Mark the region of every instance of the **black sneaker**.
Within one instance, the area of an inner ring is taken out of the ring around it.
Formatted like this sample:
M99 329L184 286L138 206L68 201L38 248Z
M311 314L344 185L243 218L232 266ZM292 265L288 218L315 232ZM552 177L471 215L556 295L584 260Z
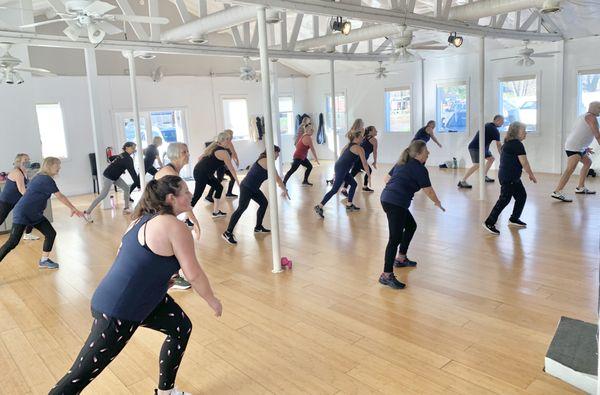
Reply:
M527 224L522 221L518 219L514 219L510 218L508 222L509 226L524 227L528 226L527 225Z
M472 185L467 183L466 181L461 181L463 180L459 181L457 185L459 189L460 188L464 188L468 189L472 188Z
M490 183L494 183L495 181L495 180L487 176L485 176L485 182Z
M129 197L129 202L133 203L134 201L134 199L130 198Z
M189 218L184 221L185 223L188 227L188 228L193 229L194 227L194 225L192 221Z
M406 257L404 260L400 260L396 259L394 261L394 267L400 268L407 267L415 267L417 266L417 262L413 261Z
M304 186L313 186L313 184L308 181L303 181L302 184Z
M225 213L220 210L217 212L213 212L212 215L213 218L221 218L226 216L228 214L226 213Z
M271 231L272 230L268 229L261 225L262 226L256 227L254 228L254 232L257 233L270 233Z
M208 195L205 197L205 201L212 203L214 203L214 198L212 196Z
M500 233L498 229L496 228L494 224L489 224L485 222L482 224L484 228L485 229L489 232L495 235L500 235Z
M374 192L374 190L368 187L364 187L361 189L365 192Z
M232 232L225 231L221 236L226 242L233 245L237 244L237 242Z
M346 206L346 211L351 212L358 211L361 209L353 204L351 204Z
M227 195L226 193L226 198L229 199L233 199L238 198L238 195L232 193L228 193Z
M323 208L317 205L317 206L314 207L314 211L322 218L324 219L324 215Z
M393 273L386 275L382 273L379 279L379 283L386 285L394 289L402 289L406 287L406 286L403 282L398 281Z
M348 191L344 189L342 189L340 193L344 196L347 197L349 196Z

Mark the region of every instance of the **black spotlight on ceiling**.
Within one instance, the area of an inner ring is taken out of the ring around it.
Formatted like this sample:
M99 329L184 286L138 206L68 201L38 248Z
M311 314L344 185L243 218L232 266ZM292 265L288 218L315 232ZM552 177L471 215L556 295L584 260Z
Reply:
M348 21L343 21L342 17L338 16L339 17L333 18L331 23L331 27L333 31L338 31L345 35L349 34L351 30L351 23Z
M460 47L463 43L463 38L462 36L458 36L456 32L453 32L449 34L448 41L449 45L452 45L456 47Z

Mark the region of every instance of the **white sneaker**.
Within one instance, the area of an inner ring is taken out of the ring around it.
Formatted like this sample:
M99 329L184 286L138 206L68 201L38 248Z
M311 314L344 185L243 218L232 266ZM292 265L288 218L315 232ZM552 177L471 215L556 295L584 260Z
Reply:
M572 199L569 198L562 194L562 192L558 191L556 191L551 194L551 197L564 202L572 202Z
M586 187L581 188L577 187L576 189L575 187L575 193L578 194L596 194L596 191L590 190Z
M169 395L192 395L191 393L178 390L177 388L173 388L169 393ZM156 391L155 389L155 394L158 393L157 389Z
M23 240L39 240L40 238L40 237L31 233L26 233L23 238Z
M91 215L85 211L82 213L84 214L83 217L87 223L93 223L93 219Z

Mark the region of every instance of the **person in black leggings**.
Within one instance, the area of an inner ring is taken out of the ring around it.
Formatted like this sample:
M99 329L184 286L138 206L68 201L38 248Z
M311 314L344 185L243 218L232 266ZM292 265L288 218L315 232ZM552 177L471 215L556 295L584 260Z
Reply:
M65 375L50 391L50 395L63 395L78 394L109 365L112 360L120 353L139 327L145 327L164 333L166 337L160 352L159 362L158 389L154 393L177 395L188 394L175 389L176 376L192 330L192 324L188 316L167 293L173 277L181 267L195 290L207 303L218 317L223 313L221 303L214 295L206 275L198 263L194 250L194 244L191 234L183 222L179 221L176 216L191 209L191 195L185 182L179 176L166 176L158 180L153 180L149 182L132 217L133 221L123 237L119 251L112 266L98 286L91 300L91 313L93 320L90 333L74 363Z
M59 158L49 157L44 160L39 172L29 184L25 193L15 206L13 212L13 223L9 238L0 249L0 262L17 246L26 229L31 226L40 231L45 236L42 255L38 264L38 268L53 269L58 269L60 265L49 258L56 236L56 232L48 220L43 214L50 197L54 194L57 199L71 210L71 215L83 217L83 213L73 206L67 197L60 192L53 178L59 173L61 165Z
M235 179L233 175L226 166L221 166L218 170L217 168L216 176L220 183L222 183L226 175L229 178L228 185L225 197L228 199L234 199L238 197L237 195L233 193L233 189L235 185ZM233 144L233 139L234 133L231 129L227 129L223 132L228 134L228 138L226 147L230 155L232 160L235 164L237 169L239 166L239 158ZM213 203L214 201L214 189L211 185L211 187L205 198L206 201ZM211 144L209 143L207 146Z
M363 130L352 130L347 133L348 143L343 149L339 158L336 162L334 168L335 175L332 187L325 195L320 203L314 207L315 212L322 218L324 218L323 207L337 192L345 181L350 185L346 209L349 212L357 211L361 209L353 204L353 199L357 184L353 177L349 173L355 161L360 160L366 173L370 175L370 171L364 155L364 149L359 145L362 141Z
M20 153L16 155L14 162L14 168L8 175L4 187L0 193L0 225L4 223L9 214L20 199L24 194L29 180L26 174L27 169L30 165L30 159L28 155L24 153ZM27 226L23 240L38 240L39 237L31 233L33 228L32 226Z
M159 168L163 167L163 165L158 148L163 144L163 139L159 136L155 136L153 139L153 143L148 145L143 151L144 159L144 163L145 173L150 174L153 176L159 171L154 166L155 161L158 161ZM130 193L134 191L135 189L140 187L140 178L138 177L132 181L134 181L130 188Z
M415 193L422 189L429 199L433 201L436 206L445 211L431 185L428 172L424 165L429 155L425 142L421 140L415 140L403 151L398 162L388 174L385 187L381 195L381 203L388 219L389 235L389 240L385 250L384 269L379 279L380 283L396 289L404 288L405 284L397 280L393 271L394 266L399 267L414 267L417 263L408 259L406 254L417 227L416 222L409 210L410 205ZM397 249L400 255L395 259Z
M230 244L238 244L233 234L234 228L242 215L248 207L250 200L254 200L259 206L257 213L256 225L254 229L254 233L270 233L269 229L265 228L262 224L268 205L268 200L260 190L261 185L268 178L267 163L267 153L265 150L252 166L240 185L240 197L238 207L232 215L227 230L222 234L222 238ZM276 182L283 191L283 196L289 199L286 187L278 174L276 174ZM278 146L274 146L275 161L279 157L280 149Z
M301 125L302 133L296 143L296 147L293 156L293 161L290 169L285 175L283 180L284 184L287 184L288 180L301 165L306 168L302 185L305 186L312 186L313 184L309 182L309 177L313 167L308 157L309 150L311 151L316 163L320 165L312 138L314 131L310 122L303 125Z
M378 141L376 137L378 133L374 126L368 126L365 130L363 139L361 146L365 152L365 157L367 162L372 152L374 159L373 166L376 170L377 166L378 146ZM353 178L363 170L361 161L357 159L350 173ZM369 175L365 173L363 186L362 190L366 192L374 192L374 190L369 187ZM347 188L349 184L345 183L341 191L342 195L348 196ZM370 165L368 170L372 172Z
M219 204L223 188L221 184L215 176L216 170L222 166L226 166L234 177L236 183L239 183L235 169L232 164L231 157L227 148L228 133L222 132L217 135L216 140L207 147L194 168L193 173L195 184L194 192L192 200L192 206L193 208L201 197L207 184L215 189L212 218L220 218L227 215L219 209Z

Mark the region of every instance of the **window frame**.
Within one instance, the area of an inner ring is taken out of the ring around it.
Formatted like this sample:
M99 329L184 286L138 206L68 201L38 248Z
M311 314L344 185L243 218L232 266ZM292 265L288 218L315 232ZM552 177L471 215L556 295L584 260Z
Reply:
M348 115L347 106L348 100L347 95L345 91L338 91L335 95L336 97L343 96L345 101L346 110L344 112L344 120L346 125L346 129L349 129L348 122ZM325 95L324 104L325 112L324 110L325 118L325 127L332 131L332 125L328 125L327 122L328 118L327 113L327 108L328 98L332 95L326 91ZM341 130L337 135L343 135L348 131L346 130ZM332 104L335 106L335 99ZM340 128L339 127L336 123L336 128ZM338 113L336 111L336 116Z
M387 133L411 133L414 129L414 118L413 114L414 104L413 90L412 83L408 85L398 86L396 87L384 88L384 131ZM405 131L396 131L388 130L390 124L388 114L388 107L387 94L390 92L401 91L404 90L408 90L409 92L410 113L409 126L409 130Z
M587 108L581 114L579 111L579 105L582 99L581 94L582 93L579 86L579 77L582 75L587 75L596 74L600 75L600 66L596 67L589 68L589 67L578 69L576 71L576 79L575 84L576 94L575 111L576 117L580 116L586 112Z
M282 133L284 135L294 135L295 133L295 103L294 98L292 94L284 94L278 96L278 108L279 116L280 118L282 113L287 113L291 112L292 118L292 124L290 130L289 129L287 133ZM282 98L287 98L291 99L292 105L292 107L291 111L289 111L281 112L281 109L280 102ZM280 131L281 133L281 130L279 127Z
M222 125L221 130L225 130L227 128L225 124L225 111L224 100L244 100L246 104L246 111L248 117L246 121L247 122L248 132L247 136L236 136L235 131L234 132L233 141L247 141L251 140L250 115L249 104L248 106L249 100L247 95L220 95L220 103L221 119Z
M500 86L502 82L521 81L531 79L535 79L536 89L536 121L535 130L527 130L527 134L539 134L540 125L541 119L541 109L540 105L541 97L541 77L540 73L534 73L532 74L508 75L509 76L498 77L496 87L496 109L499 114L503 114L503 109L500 108L502 101ZM503 130L503 126L499 128L500 133L504 133L508 130Z
M435 81L435 102L434 106L435 110L436 133L453 135L463 133L470 134L471 128L471 114L470 79L454 79L452 80L439 80ZM465 130L451 133L446 129L441 130L441 113L438 117L438 112L440 109L438 105L438 88L444 88L455 87L464 85L466 89L466 103L465 107L466 115L466 123Z
M63 132L67 157L57 157L63 162L69 162L71 159L70 153L71 151L68 137L68 133L66 125L64 111L63 112L61 101L55 102L49 102L35 103L36 114L36 118L35 120L38 128L38 132L40 137L40 147L43 156L43 146L40 127L39 122L37 111L37 107L39 106L58 105L59 109L60 109L63 127Z

